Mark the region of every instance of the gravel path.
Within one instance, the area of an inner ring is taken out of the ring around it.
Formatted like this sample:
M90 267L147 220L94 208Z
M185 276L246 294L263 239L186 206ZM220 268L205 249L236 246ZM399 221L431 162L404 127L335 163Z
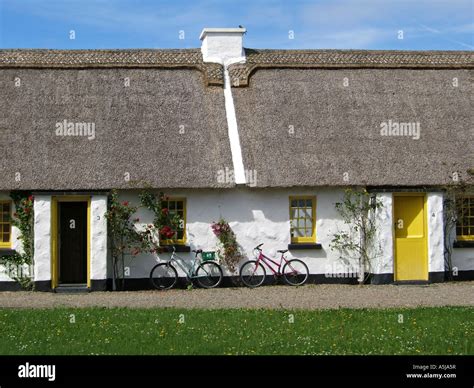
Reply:
M160 307L199 308L214 309L223 308L317 309L352 308L376 308L432 306L474 306L474 282L458 282L454 283L442 283L427 285L366 285L362 286L352 285L309 285L297 288L286 286L267 286L256 289L240 288L223 288L208 290L199 289L187 290L116 292L94 292L86 294L61 294L37 292L0 292L0 307L13 308L50 308L63 306L70 307L89 307L93 306L151 308Z

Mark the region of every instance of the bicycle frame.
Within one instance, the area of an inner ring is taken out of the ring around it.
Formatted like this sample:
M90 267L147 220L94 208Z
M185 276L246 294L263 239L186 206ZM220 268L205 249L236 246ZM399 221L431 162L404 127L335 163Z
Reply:
M265 263L268 268L272 271L274 275L281 275L280 269L282 268L283 262L287 263L288 261L284 256L282 252L280 259L280 263L278 263L274 260L264 255L262 251L259 250L259 254L257 258L257 267L260 262L261 262ZM276 272L272 265L273 265L277 268Z
M186 275L188 279L191 279L196 278L195 273L200 262L196 254L194 259L193 259L192 263L185 265L181 263L186 263L186 261L178 255L173 250L170 260L166 262L169 263L173 263L181 269ZM180 261L176 260L177 257Z

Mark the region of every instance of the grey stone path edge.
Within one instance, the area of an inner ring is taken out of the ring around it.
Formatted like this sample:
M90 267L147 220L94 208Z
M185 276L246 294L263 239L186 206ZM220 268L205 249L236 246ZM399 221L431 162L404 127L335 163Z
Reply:
M228 308L301 309L372 308L439 306L474 306L474 282L454 282L425 285L310 285L300 287L280 286L267 286L255 289L241 288L221 288L208 290L202 289L158 291L104 292L95 292L84 294L61 294L37 292L0 292L0 308L44 308L67 307L113 307L154 308L167 307L213 309Z

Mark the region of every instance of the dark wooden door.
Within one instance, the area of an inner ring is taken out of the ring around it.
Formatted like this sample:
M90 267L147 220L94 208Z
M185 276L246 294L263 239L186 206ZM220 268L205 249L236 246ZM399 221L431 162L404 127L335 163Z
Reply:
M87 202L59 202L59 283L75 284L79 283L83 284L87 283Z

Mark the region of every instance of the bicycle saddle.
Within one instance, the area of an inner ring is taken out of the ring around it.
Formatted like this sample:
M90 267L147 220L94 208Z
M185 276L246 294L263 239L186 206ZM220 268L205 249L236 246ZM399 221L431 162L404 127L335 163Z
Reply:
M199 250L193 250L191 251L195 253L198 254L202 253L202 249L197 249Z
M277 252L281 253L285 253L288 252L288 249L284 250L278 250Z

